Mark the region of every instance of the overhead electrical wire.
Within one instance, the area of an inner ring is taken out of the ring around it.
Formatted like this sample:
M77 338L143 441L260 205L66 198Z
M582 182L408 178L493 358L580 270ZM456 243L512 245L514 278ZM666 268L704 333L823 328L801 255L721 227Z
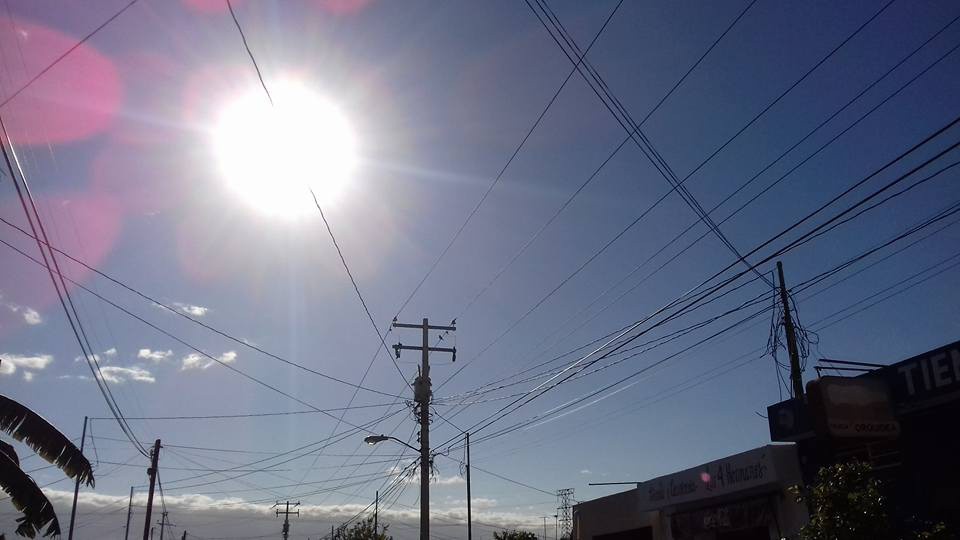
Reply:
M24 172L18 161L12 140L3 121L0 116L0 130L3 136L0 145L9 175L44 262L42 264L47 270L60 304L65 314L73 335L78 345L109 410L125 435L143 456L148 456L147 452L125 420L121 409L100 369L99 362L90 343L67 285L62 276L55 252L43 248L49 244L47 234Z
M722 225L825 149L921 77L960 47L960 43L950 49L849 125L819 147L805 158L721 220L718 224ZM855 96L764 167L709 210L708 215L712 213L753 182L816 132L841 113L905 62L957 21L960 17L956 17L939 30ZM534 347L539 348L547 340L564 331L565 326L581 315L613 290L617 288L697 225L700 221L696 220L636 266L615 284L608 287L589 303L558 325L557 329ZM581 328L629 294L710 234L708 230L645 276L572 330L568 334Z
M651 327L621 342L605 355L618 349L638 338L657 326L674 319L678 314L701 302L707 297L751 270L747 269L689 297L691 294L740 263L739 259L717 272L697 286L638 322L635 327L685 302L683 306ZM745 256L750 256L797 228L845 196L916 151L960 122L959 116L910 148L849 187L819 207L751 250ZM835 223L867 202L880 195L910 176L959 146L960 142L956 142L915 167L856 202L810 230L791 242L756 262L753 266L765 263L797 246L800 242ZM476 431L477 425L485 427L491 424L490 418L498 416L494 421L510 413L509 409L519 402L521 407L557 385L555 384L525 401L521 398L515 400L486 419L479 422L468 430L472 433ZM588 359L595 353L590 353L571 364L563 371L530 391L535 392L554 379ZM589 363L597 362L603 355ZM594 351L604 350L605 345ZM571 374L560 381L566 380ZM608 342L613 343L617 338Z
M140 0L131 0L113 14L102 23L92 30L64 52L48 64L35 75L0 103L0 108L8 104L26 90L34 83L65 59L73 52L87 42L131 7Z
M163 329L85 286L57 272L56 273L72 284L122 312L187 347L204 357L256 384L260 385L301 404L309 407L319 413L336 420L337 416L287 392L248 373L195 346L173 334ZM4 240L0 238L0 243L15 251L26 258L39 265L48 268L45 264ZM348 422L343 422L357 429L358 426Z
M630 139L626 137L594 171L534 233L520 248L472 298L460 312L457 318L462 318L469 310L494 284L527 250L564 211L583 190L597 177L602 169L614 158ZM647 113L639 123L641 127L683 83L753 6L757 0L751 0L739 13L724 30L678 80ZM589 51L590 47L580 56L580 63ZM577 71L575 66L568 76L568 80Z
M410 302L459 238L464 230L483 205L494 188L502 179L507 170L514 161L527 142L577 70L576 66L583 62L585 58L623 4L623 0L620 0L611 11L600 28L594 35L587 47L576 61L575 66L567 75L561 84L552 96L505 163L476 204L456 230L454 234L403 303L398 311L398 316Z
M159 307L190 322L225 338L241 346L298 369L353 388L389 397L396 398L400 396L353 383L316 370L302 364L287 359L194 317L136 288L122 280L95 267L61 249L51 245L41 240L45 246L81 266L114 284ZM0 216L0 222L30 238L37 240L30 232Z

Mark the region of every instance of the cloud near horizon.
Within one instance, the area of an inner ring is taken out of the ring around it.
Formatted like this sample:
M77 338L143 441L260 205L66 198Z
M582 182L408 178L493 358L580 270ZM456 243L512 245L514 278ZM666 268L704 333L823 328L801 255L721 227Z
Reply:
M176 524L172 537L179 538L184 529L197 536L238 537L275 534L279 531L279 523L271 507L273 503L251 503L239 498L215 499L207 495L167 493L164 498L170 521ZM125 523L128 494L114 495L82 490L78 499L78 522L83 525L77 528L76 540L88 540L110 537L110 532L122 529ZM336 526L369 508L368 502L345 504L304 504L299 507L300 515L291 521L291 530L298 536L322 536L332 525ZM474 502L473 514L475 534L482 531L483 536L490 536L493 529L521 529L536 530L540 521L536 516L512 512L493 512L483 510L487 500L478 497ZM389 534L397 540L416 540L419 523L419 511L417 507L380 508L379 523L389 525ZM434 528L451 533L458 527L466 527L466 508L431 507L431 520ZM66 490L43 489L63 518L68 517L73 493ZM134 492L131 530L141 531L147 495L144 491L138 490Z

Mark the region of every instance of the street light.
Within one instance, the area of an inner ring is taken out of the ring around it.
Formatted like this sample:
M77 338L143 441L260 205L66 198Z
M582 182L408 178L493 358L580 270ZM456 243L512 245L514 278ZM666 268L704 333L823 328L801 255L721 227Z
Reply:
M429 532L427 528L424 524L429 522L429 507L427 502L429 499L429 482L424 480L428 476L421 474L421 495L420 500L421 506L420 510L421 514L421 540L429 540ZM421 454L421 470L425 467L429 467L429 463L424 463L426 451L424 447L417 448L398 438L380 434L382 435L371 435L364 438L364 442L371 446L387 440L391 440L399 443Z
M418 453L421 451L420 449L412 446L406 442L400 439L391 436L381 435L372 435L364 438L364 442L369 445L374 445L387 440L392 440L404 445Z

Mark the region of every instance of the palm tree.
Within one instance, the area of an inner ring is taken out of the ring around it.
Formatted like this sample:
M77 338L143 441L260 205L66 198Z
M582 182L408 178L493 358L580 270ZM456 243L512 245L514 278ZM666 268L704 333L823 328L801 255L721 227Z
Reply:
M42 417L20 403L0 394L0 429L15 439L27 445L42 458L61 469L69 477L93 487L94 479L91 464L78 448L64 435ZM51 503L38 485L20 468L19 459L12 445L0 440L0 488L9 495L14 507L24 515L16 520L19 524L16 531L18 535L33 538L46 527L43 536L59 536L61 531L58 519Z

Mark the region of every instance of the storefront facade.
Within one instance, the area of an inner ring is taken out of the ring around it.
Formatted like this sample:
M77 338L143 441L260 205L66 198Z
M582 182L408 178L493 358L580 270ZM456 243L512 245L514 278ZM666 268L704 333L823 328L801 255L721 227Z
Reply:
M637 489L584 503L575 508L575 526L579 524L577 540L625 540L629 539L674 540L774 540L794 535L806 520L807 514L802 504L798 504L787 490L801 481L794 445L768 445L638 484ZM619 516L620 524L609 518Z

